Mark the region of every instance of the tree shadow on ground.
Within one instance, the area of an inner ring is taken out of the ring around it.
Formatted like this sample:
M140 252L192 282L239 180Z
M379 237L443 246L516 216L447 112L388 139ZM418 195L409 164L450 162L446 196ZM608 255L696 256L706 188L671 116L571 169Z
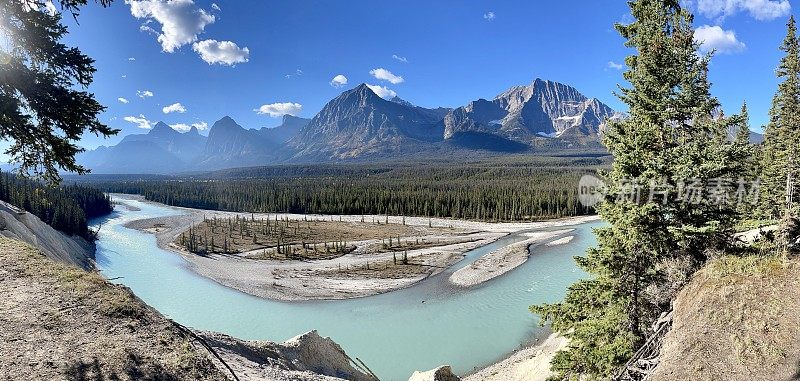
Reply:
M120 366L111 366L106 364L102 364L99 358L95 356L91 361L79 360L75 361L67 366L64 373L67 380L72 381L117 381L126 380L159 381L179 381L184 379L174 372L165 368L160 364L149 361L145 361L142 357L132 353L128 353Z

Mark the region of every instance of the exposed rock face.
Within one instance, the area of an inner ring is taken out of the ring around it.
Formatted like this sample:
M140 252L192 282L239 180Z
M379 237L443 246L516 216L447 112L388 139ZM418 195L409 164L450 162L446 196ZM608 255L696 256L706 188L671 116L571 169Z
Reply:
M273 128L263 128L259 130L243 128L231 118L227 116L214 123L210 130L206 146L194 167L205 169L215 169L272 164L276 162L281 155L280 151L287 140L294 136L309 122L305 119L288 116L284 118L284 123L280 126Z
M279 380L308 381L314 380L335 381L343 380L362 381L375 381L371 377L353 367L343 349L329 338L323 338L315 330L288 340L281 344L263 341L243 341L218 333L199 332L209 345L217 351L240 378L250 380Z
M437 112L409 105L405 102L398 103L382 99L363 83L354 89L346 91L328 103L295 138L289 141L289 146L296 150L295 159L336 160L379 155L396 155L427 148L429 143L442 140L442 129Z
M409 381L460 381L461 379L457 376L452 373L450 366L442 366L435 369L426 372L422 372L416 371L409 379Z
M622 117L608 106L594 98L588 98L572 87L556 82L537 79L528 86L516 86L500 94L491 101L481 99L471 102L467 105L453 110L444 117L444 139L451 139L460 134L478 133L493 134L518 142L528 143L535 138L548 137L598 137L607 119Z
M79 237L70 237L65 234L54 229L35 216L5 202L0 201L0 236L16 239L37 247L46 256L52 260L59 262L73 265L87 270L94 268L94 245Z
M267 153L268 147L274 150L275 145L268 141L256 130L246 129L239 125L230 117L227 116L214 123L209 132L209 136L204 150L202 155L201 162L205 165L217 166L226 163L249 163L257 158L259 159Z
M273 142L283 144L298 134L310 121L310 119L302 118L290 115L284 115L283 118L282 124L273 128L261 128L260 132L268 139Z

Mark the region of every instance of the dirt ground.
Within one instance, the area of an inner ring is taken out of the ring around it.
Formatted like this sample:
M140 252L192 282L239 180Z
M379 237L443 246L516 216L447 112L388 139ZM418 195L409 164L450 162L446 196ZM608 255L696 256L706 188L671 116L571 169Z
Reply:
M135 298L127 289L109 284L99 275L48 260L36 250L16 240L0 238L0 351L0 380L227 380L226 375L211 362L204 349L200 348L167 320Z
M788 261L777 257L766 258L746 257L742 258L722 258L711 263L695 275L694 279L682 290L674 302L674 316L673 327L666 337L662 349L661 361L650 379L658 381L709 380L753 381L800 380L800 278L800 264L795 260Z

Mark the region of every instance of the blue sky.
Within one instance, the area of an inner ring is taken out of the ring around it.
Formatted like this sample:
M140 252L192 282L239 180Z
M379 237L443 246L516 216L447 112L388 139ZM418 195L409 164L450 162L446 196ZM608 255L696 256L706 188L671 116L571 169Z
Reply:
M66 41L96 59L97 72L91 90L108 109L100 119L123 132L108 141L86 135L80 144L89 148L117 143L126 134L147 132L142 128L161 120L180 129L193 124L204 127L228 114L247 129L278 125L283 111L311 118L332 97L363 82L384 87L417 105L457 107L477 98L491 98L512 85L527 84L537 77L563 82L624 112L625 108L612 93L622 80L619 65L630 52L611 25L629 18L625 1L509 1L487 0L455 1L288 1L174 0L170 2L117 0L109 9L93 4L84 8L77 25L67 17L70 33ZM756 131L767 122L769 105L777 83L773 73L781 55L777 48L785 34L785 23L793 9L788 1L750 0L693 0L686 4L697 13L695 23L706 43L721 49L711 63L712 92L721 100L726 111L735 113L746 99L751 110L751 123ZM331 86L336 75L346 76L347 84L340 87Z

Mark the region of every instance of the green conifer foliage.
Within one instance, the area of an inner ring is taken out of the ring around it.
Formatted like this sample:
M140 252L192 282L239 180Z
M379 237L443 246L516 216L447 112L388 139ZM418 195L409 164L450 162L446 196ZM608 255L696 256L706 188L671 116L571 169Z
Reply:
M734 204L721 203L706 190L713 189L720 194L733 191L741 166L742 148L727 139L728 129L742 122L740 116L727 118L719 115L717 100L711 96L707 73L710 55L699 57L693 37L692 15L676 1L654 0L636 0L628 2L635 21L627 25L615 25L635 54L625 59L629 69L623 76L632 86L621 90L619 96L629 107L629 117L610 124L603 141L614 157L612 169L604 174L608 193L598 207L598 212L610 226L595 230L599 246L589 249L587 257L576 258L578 264L593 276L570 286L564 302L531 307L532 311L552 323L553 328L571 339L569 349L557 353L551 367L562 379L605 378L625 362L646 339L650 326L660 313L669 309L671 300L683 281L717 250L727 247L736 213ZM699 190L702 197L686 197Z
M797 216L797 208L800 197L797 186L800 163L798 152L800 148L800 44L798 40L795 19L791 17L787 25L787 34L780 48L785 54L778 65L777 76L782 80L773 99L770 115L770 121L765 130L765 137L761 154L761 210L765 218L789 220Z

